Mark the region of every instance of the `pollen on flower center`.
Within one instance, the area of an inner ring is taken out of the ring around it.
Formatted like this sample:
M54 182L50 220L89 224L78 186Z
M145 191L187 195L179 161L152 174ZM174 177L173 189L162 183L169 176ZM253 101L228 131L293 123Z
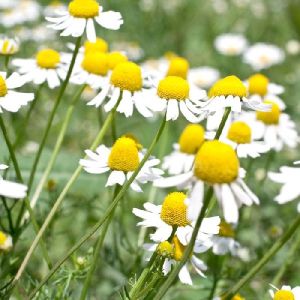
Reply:
M266 104L271 104L271 111L265 112L261 111L257 111L256 113L256 117L258 121L259 120L268 125L275 125L279 123L279 119L280 117L281 111L278 105L271 101L267 100L263 102Z
M237 122L233 122L230 127L228 133L227 138L238 144L247 144L251 142L251 129L249 125L244 122L240 121L235 121Z
M125 63L118 64L112 72L110 80L112 84L116 87L120 88L122 90L127 90L133 92L141 90L142 86L142 75L141 68L136 64L132 62L123 62Z
M233 96L237 96L241 98L245 97L247 95L247 91L245 86L239 78L233 75L232 76L228 76L224 78L219 80L213 85L208 93L209 97L226 96L232 95Z
M238 294L237 294L230 299L232 300L244 300L246 299L242 297ZM221 298L222 300L225 298Z
M73 16L79 18L92 18L98 16L99 12L99 5L96 0L74 0L72 1L71 1L68 7L69 13Z
M278 290L277 292L276 290L273 300L295 300L294 294L290 291L286 290Z
M89 73L97 75L105 76L107 74L108 70L108 63L107 56L105 53L97 52L89 52L85 54L85 55L81 65L83 69Z
M46 49L42 50L37 53L36 60L39 67L49 69L55 69L59 63L60 61L60 55L57 51L50 49Z
M190 124L184 129L179 139L180 151L184 153L191 154L195 154L203 143L205 138L205 133L204 129L201 125L195 124Z
M135 142L130 138L125 137L121 137L116 141L111 150L108 161L108 166L113 170L115 170L127 172L134 171L138 168L139 162L138 150Z
M107 42L104 39L98 38L97 37L96 42L94 42L86 41L84 44L84 51L86 55L89 52L102 52L104 53L108 51L108 46Z
M186 194L179 192L173 192L166 196L162 205L162 207L160 217L163 221L169 225L174 226L185 226L189 224L189 223L187 219L187 206L184 202L186 198Z
M176 261L180 261L182 258L186 247L183 245L182 244L179 240L177 236L175 235L172 240L172 242L174 246L174 253L173 257Z
M0 75L0 97L4 97L7 93L7 86L4 78Z
M108 65L110 70L113 70L116 66L120 64L120 63L127 62L128 60L127 56L121 53L122 52L110 52L108 55Z
M163 257L172 258L174 255L174 247L171 243L167 241L162 241L164 242L159 243L156 249L157 253L161 256Z
M179 77L173 76L168 76L160 81L157 90L157 95L161 98L168 100L173 99L180 101L182 100L186 100L189 96L189 85L187 81L186 80Z
M228 183L232 182L237 178L239 169L239 161L235 152L232 147L226 144L219 141L206 141L202 146L198 152L195 159L194 172L195 176L200 179L206 182L211 183Z
M233 238L235 235L235 234L234 230L230 224L225 222L226 221L221 221L220 225L219 225L220 227L219 232L219 236L224 237L229 237Z
M169 64L169 68L167 72L166 76L175 76L180 77L186 80L189 68L189 63L185 58L179 57L175 57L171 59Z
M249 89L249 93L252 94L257 94L261 96L265 96L267 93L268 89L269 79L265 76L261 74L255 74L248 79Z
M5 235L1 230L0 232L0 246L3 246L5 243L7 239L7 235Z

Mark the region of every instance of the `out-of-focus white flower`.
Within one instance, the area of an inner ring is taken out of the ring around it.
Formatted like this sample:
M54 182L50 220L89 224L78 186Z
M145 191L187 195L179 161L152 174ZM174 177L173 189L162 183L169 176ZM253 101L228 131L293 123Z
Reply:
M113 43L111 47L113 51L124 52L129 59L135 61L137 61L143 58L144 54L144 52L142 48L140 47L138 43L134 42L130 42L120 41L121 42L117 42Z
M210 87L219 79L220 75L219 71L213 68L209 67L200 67L198 68L194 68L190 69L188 76L188 81L194 84L200 88L206 89Z
M288 54L292 55L296 55L300 53L300 42L297 40L289 40L286 44L286 50Z
M282 286L281 290L271 284L269 285L273 288L269 290L270 296L271 296L273 300L300 300L300 286L299 286L292 288L290 287L292 286Z
M13 243L12 242L12 238L11 236L4 233L5 232L0 231L0 250L7 251L9 251L12 247Z
M44 11L44 15L49 17L50 16L55 16L56 12L56 11L60 10L58 11L66 10L67 8L67 6L62 2L58 0L54 0L48 4L45 8Z
M215 47L219 53L224 54L222 55L235 56L240 55L245 51L247 46L247 42L246 38L242 35L238 34L227 33L225 34L219 35L215 40Z
M13 55L19 51L19 43L18 39L14 38L15 39L6 37L0 37L0 55Z
M6 9L16 7L18 5L18 1L16 0L1 0L0 5L0 9Z
M284 61L285 55L282 49L274 45L262 43L257 43L247 49L243 57L244 62L248 64L255 70L259 70L268 68L272 66L280 63Z

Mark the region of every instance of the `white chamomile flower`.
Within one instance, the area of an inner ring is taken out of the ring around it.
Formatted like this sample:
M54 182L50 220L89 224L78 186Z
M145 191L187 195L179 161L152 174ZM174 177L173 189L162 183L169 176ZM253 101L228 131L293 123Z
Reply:
M12 238L11 236L4 233L5 232L0 231L0 250L4 251L8 251L12 248L13 242L12 243Z
M211 87L220 77L220 74L218 70L211 67L207 67L203 66L205 67L194 68L190 69L188 75L188 81L194 84L200 88L206 89Z
M110 11L104 12L102 6L100 6L96 0L73 0L69 3L68 10L57 11L56 16L54 17L47 17L46 20L53 24L48 26L56 30L62 31L61 36L68 36L79 37L83 35L86 30L88 40L95 42L96 40L96 34L95 29L94 22L98 23L102 27L113 30L118 30L123 23L122 15L118 12Z
M165 156L163 160L162 168L167 171L171 175L176 175L188 172L192 170L193 165L195 158L197 152L204 141L205 137L205 132L202 126L198 124L190 124L185 128L180 136L178 143L174 144L173 147L174 150L170 154Z
M292 39L287 42L285 47L288 54L291 55L298 55L300 52L300 42L298 40L294 40Z
M57 11L60 10L58 11L66 10L67 8L67 7L63 2L56 0L54 0L48 4L45 8L43 12L43 14L47 17L51 16L55 16Z
M18 3L17 0L2 0L0 3L0 9L6 9L11 8L17 6Z
M70 62L68 54L62 54L52 49L43 49L38 52L35 59L13 59L12 64L18 68L18 71L27 82L32 82L37 85L44 84L42 83L47 82L48 86L52 89L58 87L61 83L60 81L65 79L67 72L67 64Z
M283 50L274 45L262 43L258 43L248 48L244 54L243 58L244 62L248 64L255 70L259 70L268 68L272 66L280 63L284 61L285 55Z
M27 188L25 185L9 181L4 179L0 176L0 195L6 197L16 199L21 199L25 197L27 192ZM4 170L8 168L8 166L1 164L0 165L0 170ZM1 99L0 101L1 103Z
M11 112L17 112L22 106L26 106L30 101L33 101L34 97L34 93L22 93L13 90L20 87L25 84L25 80L18 73L14 73L7 78L7 74L4 72L0 72L0 114L5 110Z
M80 165L84 168L86 172L93 174L102 174L110 171L106 186L112 186L117 184L122 185L129 179L138 167L144 156L143 151L138 151L138 146L132 138L126 137L120 137L115 143L111 149L103 145L98 147L95 152L87 149L85 152L88 158L80 160ZM130 186L134 191L143 192L139 184L144 184L159 178L164 173L156 167L161 161L151 156L142 168L135 179Z
M5 37L0 37L0 55L3 55L8 56L13 55L19 51L19 40L16 38L10 38L3 36Z
M223 34L219 36L215 39L215 47L219 53L229 56L237 56L242 54L246 49L247 45L247 41L245 37L239 34L233 34L229 33L227 34Z
M282 286L281 290L271 284L272 289L269 290L270 295L272 298L272 300L300 300L300 286L299 286L292 288L290 287L292 286Z
M294 167L282 166L279 173L271 172L268 173L269 178L273 181L278 183L283 184L279 194L275 197L275 201L279 203L280 204L284 204L293 200L294 200L299 197L300 193L299 183L300 169L299 167ZM300 202L298 206L298 210L300 213Z
M169 187L176 186L181 189L190 187L191 191L190 195L191 203L189 206L189 215L198 215L202 205L204 190L204 182L212 186L216 197L223 211L225 222L237 224L239 215L239 208L243 205L251 206L253 204L259 204L259 200L255 194L250 190L243 180L245 176L245 171L240 168L239 161L236 153L231 146L219 141L218 140L204 142L196 156L193 171L187 173L166 178L158 179L153 184L158 187Z

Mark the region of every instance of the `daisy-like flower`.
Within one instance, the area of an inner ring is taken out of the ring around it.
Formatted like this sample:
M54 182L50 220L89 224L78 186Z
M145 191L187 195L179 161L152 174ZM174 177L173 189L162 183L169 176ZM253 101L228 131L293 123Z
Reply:
M239 34L233 34L229 33L227 34L223 34L219 36L215 39L215 47L219 53L229 56L236 56L240 55L246 50L247 46L247 41L244 36L243 36Z
M279 173L271 172L268 173L268 177L273 181L279 183L283 185L278 196L275 197L275 201L279 203L280 204L284 204L293 200L294 200L299 197L300 194L299 181L298 179L300 175L300 168L298 167L294 167L282 166ZM298 205L298 210L300 213L300 202Z
M198 67L200 68L196 68L190 69L188 76L188 81L194 84L200 88L206 89L209 88L219 79L220 75L219 71L213 68L209 67Z
M37 85L47 82L48 86L52 89L58 87L60 84L60 80L64 80L67 74L66 65L69 63L70 59L69 55L62 54L52 49L43 49L38 52L35 59L13 59L12 64L18 68L18 72L22 75L27 82L32 82Z
M271 296L273 300L300 300L300 286L299 286L292 288L290 287L292 286L282 286L282 288L280 289L276 288L275 286L271 285L272 289L269 290L270 296Z
M20 87L25 84L25 80L18 73L14 73L7 78L7 74L4 72L0 72L0 113L3 113L3 110L6 110L10 112L17 112L21 107L26 105L35 98L33 93L22 93L13 90Z
M268 68L272 66L280 63L284 61L285 56L283 50L274 45L262 43L258 43L248 48L244 54L243 58L244 62L248 64L255 70L259 70Z
M194 162L195 156L200 147L203 143L205 138L205 133L204 129L201 125L195 124L190 124L184 129L180 136L178 143L173 145L173 152L168 155L164 157L162 168L172 175L176 175L184 173L191 171Z
M117 184L122 185L130 178L139 165L144 156L143 151L139 151L137 143L132 138L126 137L120 137L115 143L111 149L103 145L98 147L95 152L87 149L85 152L88 158L80 160L80 165L84 168L86 172L93 174L102 174L110 171L106 186L112 186ZM163 173L161 170L155 167L161 162L152 156L144 165L135 179L130 186L134 191L143 192L139 184L144 184L150 181L152 181L160 177Z
M224 218L227 223L238 223L239 209L242 204L250 206L254 203L259 205L259 200L243 181L246 172L240 168L239 161L236 153L231 146L219 141L218 140L204 142L196 155L193 171L183 174L167 178L163 178L155 181L154 185L158 187L168 187L177 186L181 189L191 187L191 195L190 193L191 203L189 206L189 214L197 216L198 215L202 205L204 189L204 182L212 186L214 190L217 199L223 211Z
M16 199L21 199L25 197L27 192L27 188L25 185L5 180L0 176L0 195L6 197ZM4 170L8 168L8 166L1 164L0 165L0 170ZM1 103L1 99L0 101Z
M4 233L5 232L0 231L0 250L5 251L9 251L12 247L13 243L12 242L12 238L11 236Z
M3 55L8 56L13 55L19 51L19 43L18 39L14 38L15 39L4 37L0 37L0 55Z
M98 23L102 27L113 30L118 30L123 23L122 15L118 12L110 11L104 12L102 6L100 6L96 0L72 0L69 4L67 10L58 11L56 17L48 17L45 19L54 24L49 25L49 27L60 31L62 30L61 36L69 36L78 37L83 35L86 30L88 40L95 42L96 40L96 34L95 29L94 22Z

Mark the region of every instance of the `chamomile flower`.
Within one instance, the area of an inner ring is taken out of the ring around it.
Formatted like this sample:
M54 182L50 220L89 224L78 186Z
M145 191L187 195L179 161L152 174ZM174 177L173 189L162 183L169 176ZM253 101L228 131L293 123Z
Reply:
M248 64L255 70L260 70L268 68L272 66L280 63L284 61L285 56L283 50L274 45L262 43L258 43L248 48L244 54L243 58L244 62Z
M300 193L299 183L300 169L299 167L293 167L283 166L279 169L279 173L271 172L268 173L268 177L273 181L282 184L282 187L279 194L275 197L275 201L279 203L280 204L284 204L293 200L299 197ZM300 213L300 202L298 206L298 210Z
M191 186L191 195L190 193L191 203L189 206L189 214L194 215L198 215L202 205L204 189L204 182L212 186L214 190L217 199L223 211L225 222L237 224L239 215L239 209L242 204L250 206L254 203L259 205L259 200L243 181L246 172L240 168L239 161L236 153L231 146L216 140L205 142L201 147L196 155L193 171L183 174L161 179L155 181L154 185L158 187L168 187L177 186L183 189Z
M83 35L86 30L88 40L95 42L96 40L96 34L95 29L94 22L98 23L102 27L113 30L118 30L123 23L122 15L118 12L110 11L104 12L102 6L100 6L96 0L72 0L68 6L68 10L63 10L57 12L55 17L48 17L45 19L54 24L49 25L50 28L61 31L61 36L69 36L78 37Z
M12 64L18 68L18 71L27 82L32 82L37 85L44 84L42 83L47 82L49 88L54 89L60 85L60 80L64 80L67 72L66 70L66 66L69 62L69 55L62 54L50 48L41 50L37 53L35 59L13 59Z
M0 55L3 55L8 56L13 55L19 51L19 43L18 39L14 38L0 37Z
M7 78L7 74L4 72L0 72L0 113L3 113L3 109L10 112L17 112L22 106L26 106L30 101L33 101L34 97L34 93L24 93L15 91L13 90L20 87L25 84L25 80L18 73L14 73Z
M282 286L282 288L280 289L276 288L275 286L271 285L272 289L269 290L270 296L271 296L273 300L300 300L300 286L299 286L292 288L290 287L292 286Z
M211 67L201 67L197 68L191 68L188 74L188 81L194 84L200 88L206 89L209 88L219 79L220 75L219 71Z
M122 185L130 178L139 165L144 156L143 151L139 151L137 144L132 138L124 137L120 137L114 144L112 148L109 148L103 145L99 146L96 151L86 150L87 159L80 159L80 165L84 168L86 172L93 174L102 174L107 172L111 172L106 183L106 186L112 186L117 184ZM152 156L144 165L135 179L130 186L134 191L143 192L139 184L144 184L150 181L152 181L160 177L163 173L160 169L156 168L160 161Z
M201 125L195 124L190 124L184 129L180 136L178 143L174 144L173 147L174 150L169 155L165 156L163 161L162 168L172 175L176 175L184 173L191 171L194 162L195 156L200 147L203 143L205 138L205 133L204 129Z
M233 34L229 33L227 34L223 34L219 36L215 39L215 47L219 53L229 56L237 56L242 54L246 49L247 45L247 41L244 36L243 36L239 34Z
M16 0L2 0L0 4L0 9L4 9L11 8L15 6L17 6L17 4L18 4Z
M12 238L11 236L4 233L5 232L0 231L0 250L5 251L9 251L12 247L13 243L12 242Z
M25 197L27 192L27 188L25 185L9 181L4 179L0 176L0 195L6 197L16 199L21 199ZM4 170L8 168L8 166L1 164L0 165L0 170ZM0 101L1 103L1 99Z

